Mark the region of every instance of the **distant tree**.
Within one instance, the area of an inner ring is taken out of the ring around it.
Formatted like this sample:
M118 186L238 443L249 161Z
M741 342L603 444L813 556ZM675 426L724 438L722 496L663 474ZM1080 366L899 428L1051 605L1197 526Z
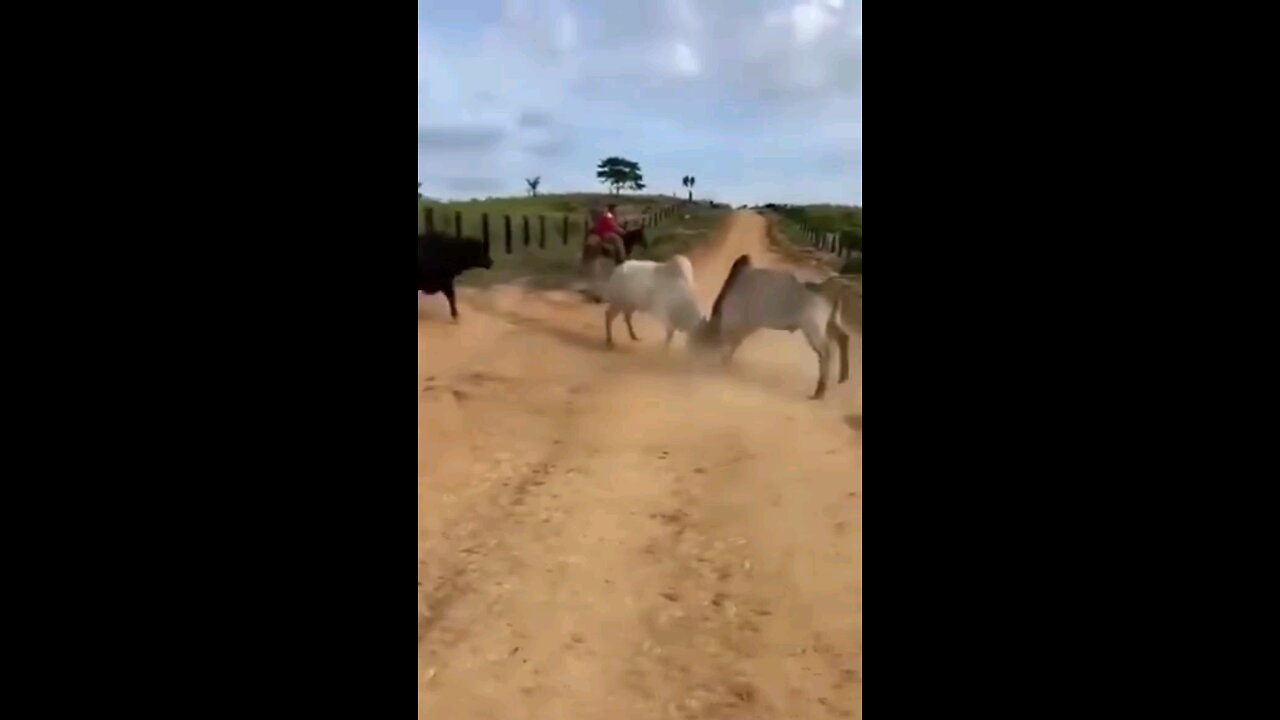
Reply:
M596 175L599 180L610 187L615 194L619 194L622 189L643 190L646 186L643 181L640 165L636 162L619 157L610 157L601 161L597 167Z
M421 192L420 191L422 184L423 183L419 182L417 184L418 193L417 194L418 200L421 200L423 197Z
M685 176L682 181L682 185L689 189L688 199L691 203L693 200L693 188L696 182L696 178L693 176Z
M533 197L537 197L538 188L539 188L541 180L540 175L533 178L527 178L525 181L528 186L530 195Z

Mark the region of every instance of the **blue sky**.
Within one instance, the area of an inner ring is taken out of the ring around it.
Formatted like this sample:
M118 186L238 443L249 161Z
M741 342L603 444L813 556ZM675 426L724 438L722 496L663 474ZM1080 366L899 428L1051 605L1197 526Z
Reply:
M525 177L540 176L545 193L601 189L593 168L604 156L619 155L640 162L650 191L682 192L680 181L685 174L697 176L696 194L735 204L770 202L862 203L862 0L418 0L418 179L429 197L464 198L523 193Z

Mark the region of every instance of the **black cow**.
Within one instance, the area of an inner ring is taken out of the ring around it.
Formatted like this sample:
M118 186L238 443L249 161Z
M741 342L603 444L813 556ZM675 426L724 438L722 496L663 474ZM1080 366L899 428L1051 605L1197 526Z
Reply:
M428 295L443 292L449 303L452 318L457 322L458 316L455 294L454 282L457 276L470 269L491 269L493 264L488 249L482 241L468 238L460 239L432 233L425 236L418 236L418 291Z

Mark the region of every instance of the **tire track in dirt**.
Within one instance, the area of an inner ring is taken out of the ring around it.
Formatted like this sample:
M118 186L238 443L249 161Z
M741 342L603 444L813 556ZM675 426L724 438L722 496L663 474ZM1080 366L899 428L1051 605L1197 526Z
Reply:
M660 353L660 331L645 319L636 323L644 342L604 353L602 308L564 297L498 292L465 295L463 329L419 319L419 716L486 718L765 718L858 717L861 712L861 432L848 424L855 401L844 385L826 405L803 398L813 372L804 343L779 332L743 348L742 367L728 373ZM736 213L716 240L692 254L706 307L738 252L769 256L760 217Z

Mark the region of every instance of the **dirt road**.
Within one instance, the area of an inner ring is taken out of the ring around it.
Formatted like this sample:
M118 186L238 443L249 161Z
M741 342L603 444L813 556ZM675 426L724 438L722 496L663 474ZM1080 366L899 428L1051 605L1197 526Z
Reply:
M442 297L418 299L418 718L600 720L861 718L862 714L862 488L861 347L855 347L854 378L820 402L806 399L816 378L816 360L800 335L764 331L744 344L731 371L689 359L679 339L669 356L662 354L660 329L646 318L635 323L642 342L630 343L619 320L617 351L603 348L603 308L573 296L505 289L467 293L461 302L462 323L451 326ZM761 264L785 263L767 250L764 218L746 212L729 216L725 228L693 257L705 311L734 258L747 251Z

